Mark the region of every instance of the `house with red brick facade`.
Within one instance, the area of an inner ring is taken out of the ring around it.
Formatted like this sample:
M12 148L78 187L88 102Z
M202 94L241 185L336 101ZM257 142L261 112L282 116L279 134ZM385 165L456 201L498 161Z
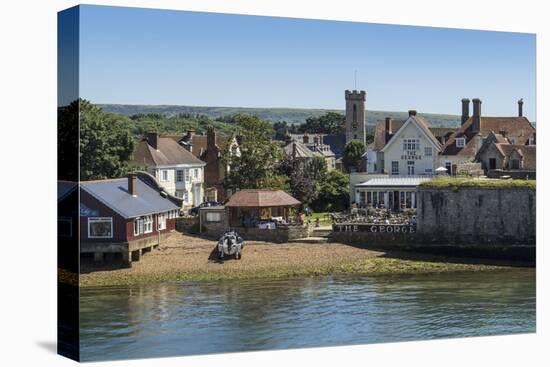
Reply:
M150 251L159 246L165 236L170 232L175 230L175 222L181 206L179 199L172 196L144 180L139 178L137 173L132 173L126 178L81 182L79 186L80 200L79 226L80 252L82 259L92 258L96 261L120 261L124 264L131 265L132 261L139 261L141 254ZM77 195L76 189L71 195Z

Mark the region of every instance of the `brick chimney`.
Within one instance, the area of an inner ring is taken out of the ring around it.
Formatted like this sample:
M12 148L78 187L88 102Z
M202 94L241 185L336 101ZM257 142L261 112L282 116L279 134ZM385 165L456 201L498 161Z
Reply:
M518 100L518 116L521 117L523 116L523 98L522 98Z
M158 150L158 141L159 135L158 137L158 132L154 131L150 131L152 132L148 132L147 135L146 139L149 144L153 149Z
M385 120L385 141L386 143L390 140L392 135L393 135L392 128L392 120L390 117L386 117Z
M207 148L205 149L214 149L216 144L216 134L214 128L210 126L207 130Z
M466 98L464 98L461 100L462 104L462 108L461 125L462 125L469 119L470 99Z
M188 142L189 141L190 142L195 134L195 129L193 128L189 128L187 131L186 137Z
M472 100L473 104L473 113L472 117L473 121L472 123L471 130L474 133L479 133L480 131L481 111L481 105L482 101L478 98L475 98Z
M416 116L417 112L416 110L409 110L408 113L409 117L412 116Z
M137 174L135 173L129 173L128 176L128 192L133 196L137 196Z

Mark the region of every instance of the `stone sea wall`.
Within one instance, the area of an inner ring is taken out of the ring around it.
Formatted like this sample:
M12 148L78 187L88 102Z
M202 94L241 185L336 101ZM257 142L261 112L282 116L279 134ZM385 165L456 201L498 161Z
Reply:
M536 234L536 193L534 189L524 188L481 188L477 187L445 188L433 188L420 186L418 191L417 228L417 234L427 243L486 244L493 244L534 245Z

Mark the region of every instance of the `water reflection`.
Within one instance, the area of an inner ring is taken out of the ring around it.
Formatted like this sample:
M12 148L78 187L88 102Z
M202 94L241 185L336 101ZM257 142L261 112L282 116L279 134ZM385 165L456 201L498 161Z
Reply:
M407 276L351 277L319 277L299 279L198 283L172 283L121 288L85 289L81 291L81 341L82 355L85 360L95 360L150 357L257 350L356 344L466 336L535 332L535 271L522 269L511 271Z

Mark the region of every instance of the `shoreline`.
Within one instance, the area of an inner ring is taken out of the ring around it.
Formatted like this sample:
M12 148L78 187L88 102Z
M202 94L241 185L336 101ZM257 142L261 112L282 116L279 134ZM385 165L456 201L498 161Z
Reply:
M373 250L339 243L311 244L306 243L276 244L254 241L250 241L245 244L242 260L229 259L222 262L215 260L211 254L216 241L186 235L175 232L159 249L145 255L130 268L98 268L93 264L83 264L79 279L80 287L86 288L93 287L124 286L179 281L215 281L255 279L275 279L335 275L358 275L371 276L401 274L429 274L455 272L490 271L510 269L517 267L531 267L526 264L480 259L455 258L424 254Z

